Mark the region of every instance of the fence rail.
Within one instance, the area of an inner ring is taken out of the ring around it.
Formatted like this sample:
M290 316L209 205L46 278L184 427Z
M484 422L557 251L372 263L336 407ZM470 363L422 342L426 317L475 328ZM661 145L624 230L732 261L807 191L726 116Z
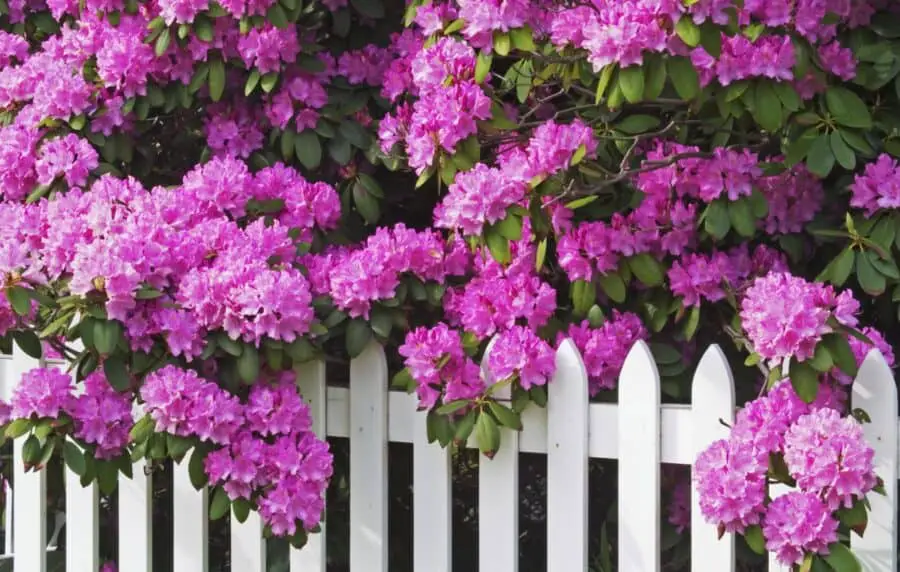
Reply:
M566 341L557 352L557 373L550 385L547 409L531 407L523 414L523 431L502 430L502 446L493 460L479 463L479 547L479 569L485 572L517 572L519 564L519 521L518 452L547 455L547 572L574 572L588 568L588 458L618 459L618 571L653 572L660 570L661 463L688 465L711 442L727 435L726 424L734 420L735 398L732 371L718 346L708 348L694 373L692 405L661 405L660 378L648 346L641 341L631 350L620 377L618 404L589 403L586 369L573 343ZM307 363L299 369L300 388L312 407L315 431L321 435L350 438L350 572L388 572L388 442L410 443L413 447L413 530L428 532L413 535L413 559L415 572L451 572L451 453L427 442L424 413L417 412L415 396L388 391L388 372L383 350L374 342L351 365L349 388L327 387L324 363ZM888 483L896 483L898 458L897 391L892 373L876 350L863 363L852 389L852 406L865 409L872 421L865 425L866 437L875 449L877 472ZM24 473L20 459L22 438L14 446L15 462L11 549L16 572L43 572L47 570L46 472ZM152 562L152 479L138 462L132 480L119 478L118 567L121 572L149 572L170 566ZM208 569L207 491L196 491L190 483L186 463L175 467L173 478L173 572L201 572ZM99 514L97 485L82 488L75 474L65 476L68 519L65 560L67 572L96 572L99 567ZM866 571L897 572L897 486L888 486L886 497L874 496L866 538L851 540ZM691 569L695 572L734 572L735 546L732 538L717 539L716 528L703 522L694 492L691 511ZM245 523L231 522L231 569L236 572L266 572L266 552L260 519L252 513ZM302 551L291 551L290 572L325 572L327 526ZM21 374L39 363L19 353L0 357L0 397L8 399ZM783 569L770 562L772 572Z

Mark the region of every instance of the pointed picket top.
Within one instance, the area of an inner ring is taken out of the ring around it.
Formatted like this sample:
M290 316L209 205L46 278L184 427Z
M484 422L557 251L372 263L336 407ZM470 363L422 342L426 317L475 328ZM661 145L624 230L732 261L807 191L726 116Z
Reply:
M588 376L580 353L571 339L565 339L556 352L556 372L548 387L547 422L547 572L566 572L588 569L588 477L589 405Z
M479 459L479 570L518 571L519 538L518 513L519 504L518 465L519 432L500 426L500 447L492 460L481 454ZM494 336L488 343L481 365L482 376L488 386L493 384L494 380L487 363L498 337ZM510 392L507 386L492 394L499 400L509 399Z
M864 410L871 421L863 424L864 435L875 451L875 471L885 483L886 497L872 492L868 496L871 508L864 536L851 535L851 544L864 569L873 572L897 572L896 550L897 542L897 489L896 484L898 476L897 454L898 448L898 415L897 390L893 374L880 351L873 349L868 354L860 367L852 388L852 408Z
M388 457L388 372L385 354L380 344L373 340L358 357L352 360L350 366L350 488L352 492L350 499L350 572L388 572Z
M638 341L629 352L621 372L618 385L619 407L618 515L619 537L618 569L625 571L655 571L661 569L660 532L661 496L660 492L661 430L661 391L659 374L649 347L644 341Z
M727 437L730 431L722 422L732 426L735 415L735 390L732 372L725 354L718 345L711 345L705 352L696 369L692 383L691 429L694 454L692 461L713 442ZM704 555L703 558L692 558L692 572L733 572L735 557L735 535L729 534L719 539L716 525L707 523L700 512L698 494L692 482L691 491L691 550L694 555Z

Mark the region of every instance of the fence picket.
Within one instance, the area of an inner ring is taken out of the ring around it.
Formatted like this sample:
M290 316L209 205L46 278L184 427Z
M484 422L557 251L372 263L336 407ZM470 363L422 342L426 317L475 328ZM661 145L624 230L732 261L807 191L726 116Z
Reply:
M646 343L639 341L628 354L619 379L619 409L618 512L619 570L654 572L660 570L660 503L661 396L659 375L652 355Z
M188 460L178 464L173 464L173 529L174 539L173 543L174 561L173 572L208 572L208 492L206 488L198 491L192 486L188 470Z
M708 347L697 368L692 383L692 405L691 418L694 458L713 442L728 437L729 430L722 422L732 426L735 414L735 390L731 369L724 354L718 344ZM719 540L716 526L706 522L700 511L697 490L691 485L691 552L694 556L691 561L692 572L734 572L735 560L735 535L728 535Z
M500 432L501 440L499 450L492 459L487 459L484 455L480 456L479 467L478 520L479 540L479 571L505 571L516 572L518 568L519 544L519 472L518 467L519 433L510 429L501 427ZM485 352L482 370L486 383L490 384L494 382L486 365L495 340L491 340ZM493 395L500 401L508 400L510 396L509 388L505 387L496 391Z
M145 470L147 463L142 460L132 466L133 479L120 478L118 485L118 524L119 538L125 540L118 543L118 572L147 572L153 570L152 547L152 473Z
M301 394L309 404L312 421L312 429L321 438L325 438L327 434L326 427L327 402L326 369L324 361L317 360L301 365L296 368L298 382ZM302 550L290 549L290 572L326 572L326 523L322 521L320 533L311 535L306 546Z
M387 366L383 348L373 340L360 356L350 362L350 568L351 572L388 572L388 523L387 482L388 414Z
M547 422L548 453L547 462L547 572L567 572L587 569L588 559L588 479L589 406L588 377L580 355L572 340L566 340L559 348L556 358L557 372L548 389Z
M12 505L13 509L13 533L14 567L16 571L43 572L46 568L47 522L46 486L47 482L46 470L25 472L22 460L22 447L27 438L23 437L15 440L14 445L13 474L14 492ZM14 348L12 359L6 362L8 378L15 384L20 380L23 374L41 364L25 354L18 348Z
M85 487L81 486L80 477L71 471L65 470L66 504L66 572L96 572L100 566L99 557L99 490L96 483L92 483ZM65 367L65 363L56 365L61 369ZM75 391L81 391L84 387L79 385ZM73 383L77 374L72 372Z
M897 419L898 415L897 390L893 375L879 351L873 350L868 355L860 368L852 389L852 407L864 410L872 421L863 425L867 440L875 451L875 470L884 481L887 495L870 494L868 498L871 504L871 510L864 536L851 535L851 544L866 572L897 572L897 514L898 442Z
M451 572L451 526L452 522L451 471L449 450L441 447L437 442L429 444L427 439L426 412L416 412L413 451L413 513L414 517L413 538L413 571L444 572ZM407 408L416 409L418 401L414 394L408 396Z
M262 536L263 526L260 515L254 511L249 514L246 520L242 523L232 516L230 526L231 570L245 572L266 572L266 539Z

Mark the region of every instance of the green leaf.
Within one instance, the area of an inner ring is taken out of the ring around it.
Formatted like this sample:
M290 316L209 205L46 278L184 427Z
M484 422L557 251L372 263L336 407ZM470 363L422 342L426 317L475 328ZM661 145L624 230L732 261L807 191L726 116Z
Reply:
M170 35L170 28L166 28L161 31L155 42L154 51L156 56L161 57L166 51L170 43L171 38Z
M345 342L347 352L351 358L355 358L361 355L373 338L373 331L367 322L359 319L353 319L348 323Z
M514 29L509 31L512 46L518 50L528 52L532 52L536 50L536 47L533 40L533 32L531 28L526 26L521 28Z
M348 164L352 156L353 151L349 142L342 137L335 137L328 142L328 150L329 154L334 161L340 165L344 165Z
M501 56L508 56L511 46L511 40L508 34L505 34L498 31L494 33L493 43L494 51Z
M243 498L239 498L232 502L232 511L236 519L239 523L243 523L248 519L251 508L250 502Z
M495 455L500 443L500 435L499 428L493 417L482 412L478 417L475 428L475 435L478 445L480 451L490 459Z
M849 127L868 129L872 128L872 119L867 105L858 95L846 88L839 86L833 86L826 91L825 96L826 104L830 113L839 124Z
M86 471L86 464L84 454L78 446L74 442L67 440L64 442L63 455L66 466L74 473L79 476L83 476Z
M758 554L764 554L766 550L765 547L765 540L762 533L761 527L758 525L752 525L745 530L744 537L749 547Z
M42 355L42 346L40 341L35 332L29 330L13 331L13 338L16 344L25 354L34 359L40 359Z
M806 403L812 403L815 399L818 393L819 385L818 373L808 362L797 362L791 361L789 373L792 386L799 397Z
M617 66L614 64L607 64L602 70L599 76L595 96L595 103L600 103L609 86Z
M522 428L522 424L520 415L503 405L494 401L489 401L488 406L491 412L500 424L501 425L519 432Z
M719 199L709 204L705 213L704 227L707 233L717 239L722 239L727 235L731 227L731 221L725 201Z
M196 490L200 490L207 485L208 479L204 467L204 462L209 450L199 446L194 449L188 465L188 470L190 481Z
M482 83L488 76L490 72L492 63L492 54L480 51L476 60L475 77L476 83Z
M352 188L354 203L358 212L368 224L374 225L379 219L381 214L379 201L373 196L358 182Z
M886 280L884 275L879 272L865 254L856 257L856 273L859 284L866 293L872 296L879 296L884 293L886 286Z
M225 516L229 511L231 502L224 490L220 487L216 487L213 494L209 509L209 516L210 520L218 520Z
M593 283L585 280L576 280L571 286L571 296L573 303L573 311L575 315L581 317L585 316L596 300L596 291Z
M852 248L848 246L836 257L831 261L817 278L816 281L828 281L837 286L842 286L849 276L853 268L856 255Z
M600 286L606 295L615 302L620 303L624 302L626 298L626 286L621 276L616 273L607 274L599 276L597 280Z
M675 31L681 40L687 45L692 48L698 46L701 41L701 32L699 27L694 22L691 16L687 15L683 15L678 21L675 26Z
M20 418L12 421L6 428L5 433L6 437L14 439L22 436L32 430L32 422L28 419Z
M643 67L638 65L634 65L620 70L618 80L618 84L626 100L630 103L636 103L642 101L644 92L645 77Z
M232 339L224 332L220 332L216 340L218 345L228 354L235 357L240 356L243 351L243 346L237 341Z
M827 177L832 171L835 161L835 157L831 148L830 139L827 134L821 134L813 141L806 159L807 168L814 174L822 178Z
M295 133L292 128L288 128L282 132L280 140L280 145L282 157L285 161L289 161L294 155L295 141L294 143Z
M381 0L351 0L351 5L364 16L374 19L380 19L384 17L385 13L385 9Z
M315 357L315 348L309 341L303 338L298 338L284 347L288 355L293 361L295 365L298 364L307 362L311 360Z
M510 241L494 229L489 228L485 232L485 241L492 256L495 260L501 264L507 264L511 259Z
M260 85L262 89L265 93L270 93L274 88L278 80L278 72L269 72L262 76L260 81Z
M830 143L831 149L839 165L847 170L854 170L856 166L856 156L853 150L847 144L839 131L833 131L830 135Z
M822 342L828 349L834 363L845 373L851 376L855 376L858 371L857 361L847 338L842 333L832 333L823 336Z
M450 420L446 415L440 415L433 411L427 413L426 422L426 427L428 442L432 443L436 441L443 447L447 446L453 438L455 433Z
M496 231L505 238L511 241L517 241L521 239L522 235L522 219L518 216L513 214L509 214L502 220L498 222L495 226Z
M665 87L667 76L667 72L664 59L660 57L652 57L647 60L646 66L644 100L650 101L659 98Z
M22 459L27 468L36 464L40 459L42 447L39 439L32 433L26 440L23 446L22 453Z
M166 441L167 455L179 462L187 452L195 445L191 439L170 434L166 434Z
M226 75L225 72L225 64L221 59L215 58L210 61L208 77L209 83L209 91L211 99L216 103L220 100L224 92Z
M474 428L480 412L479 410L473 408L464 416L457 421L453 438L456 442L461 444L466 442L469 438Z
M127 390L131 384L131 380L126 366L125 359L120 355L114 355L105 359L103 365L106 378L111 387L120 392Z
M656 128L659 126L660 119L657 116L637 114L631 115L616 124L615 128L623 133L630 135L641 134Z
M834 364L833 360L830 353L825 344L820 342L816 347L813 357L807 361L812 368L819 372L823 372L824 373L830 371Z
M754 236L756 229L756 219L752 211L749 201L744 199L739 200L728 203L728 212L731 225L741 236L748 238Z
M542 270L546 257L548 243L546 237L538 243L536 251L535 267L535 271L539 273Z
M628 258L628 263L635 276L644 284L649 287L659 286L663 283L665 276L663 267L654 257L646 253L642 253Z
M390 386L392 388L402 389L408 393L414 391L416 387L416 383L414 379L407 368L404 369L396 373L392 378Z
M369 132L360 124L356 121L350 120L344 120L339 126L338 130L345 139L358 148L363 149L367 149L371 142Z
M5 294L13 309L19 316L26 316L31 310L31 298L27 290L21 286L13 285L6 289Z
M435 411L438 415L448 415L456 412L468 406L471 402L465 399L459 399L442 405L438 407Z
M868 523L868 517L865 499L857 499L851 508L843 508L837 511L837 515L841 523L848 528L854 531L861 537L863 536Z
M783 106L788 112L794 112L800 109L801 105L801 101L797 92L793 86L786 82L775 82L773 87Z
M825 561L837 572L862 572L862 568L856 557L852 552L849 547L839 542L835 542L828 546L829 555L824 556Z
M322 156L322 147L318 135L313 131L309 130L305 130L294 137L294 142L296 157L305 168L309 170L315 170L321 164Z
M267 16L267 20L277 28L282 29L288 28L291 24L285 11L279 3L274 3L268 10L266 16Z
M696 70L690 60L684 57L670 57L667 62L668 76L672 81L676 91L683 100L692 100L699 94L700 90L699 77Z
M110 495L115 491L118 480L118 469L117 465L111 462L100 461L96 463L97 479L101 494L106 495Z
M259 378L260 364L259 353L257 348L251 344L245 344L242 352L237 361L237 371L240 378L245 384L252 384Z
M754 116L759 125L768 131L773 132L777 130L783 123L782 103L771 83L767 82L762 82L757 85L755 92Z

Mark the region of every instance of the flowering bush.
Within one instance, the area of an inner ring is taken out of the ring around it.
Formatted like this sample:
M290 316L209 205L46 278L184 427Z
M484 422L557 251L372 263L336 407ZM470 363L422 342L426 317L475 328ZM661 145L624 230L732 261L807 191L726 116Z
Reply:
M334 361L357 357L374 340L399 354L393 385L416 393L428 417L429 437L445 445L474 439L488 457L501 445L499 427L519 428L524 407L544 404L555 373L555 347L569 337L583 355L593 397L613 401L618 375L633 342L650 340L669 398L686 400L696 348L719 341L748 366L737 374L745 404L729 438L700 455L694 476L707 518L805 571L823 559L838 571L853 569L843 529L864 530L866 495L880 488L858 420L849 414L847 388L870 347L878 347L892 364L890 326L900 298L898 120L900 18L893 3L880 0L631 0L582 2L523 0L264 0L258 2L159 0L16 0L0 6L0 216L0 347L68 362L71 372L42 367L27 373L3 416L8 437L26 437L25 462L37 468L61 452L71 469L108 491L137 458L187 460L195 486L213 485L212 516L259 510L270 532L300 545L319 522L332 464L328 447L310 432L309 414L296 389L295 365L326 355ZM686 530L684 481L677 481L669 521ZM773 500L766 488L775 479L795 489Z

